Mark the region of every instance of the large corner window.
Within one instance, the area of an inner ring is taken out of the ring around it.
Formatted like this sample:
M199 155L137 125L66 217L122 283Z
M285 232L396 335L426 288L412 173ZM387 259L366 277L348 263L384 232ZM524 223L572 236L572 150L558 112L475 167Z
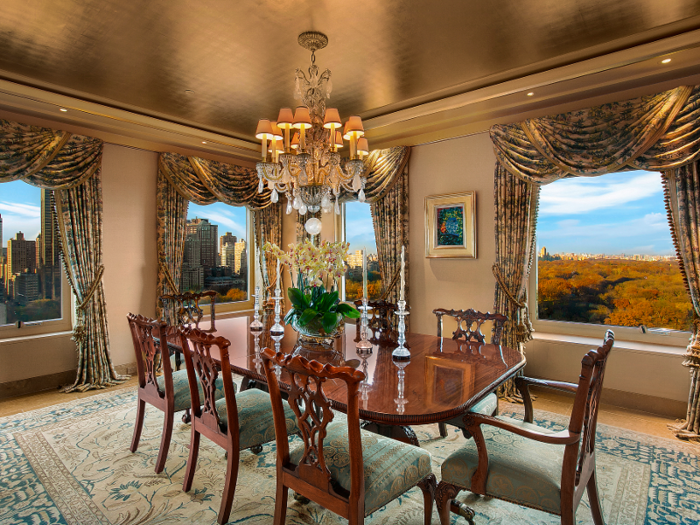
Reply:
M0 205L0 339L18 337L70 329L70 295L65 281L52 191L38 188L21 181L2 183Z
M350 244L349 251L348 265L344 280L344 301L352 301L363 298L362 250L366 250L368 273L367 293L369 299L379 299L383 290L381 275L379 267L374 229L370 209L370 204L355 201L344 204L344 222L343 239Z
M251 254L252 248L249 244L251 237L251 221L246 207L232 206L219 202L205 206L189 203L180 287L182 291L199 292L205 290L213 290L217 292L216 303L217 311L236 310L244 309L250 306L250 291L252 284Z
M660 173L637 171L609 174L597 177L562 179L541 188L537 233L537 317L539 322L545 322L545 331L551 331L554 322L587 325L609 325L632 328L639 334L673 335L692 328L692 305L687 295L675 253L665 210Z

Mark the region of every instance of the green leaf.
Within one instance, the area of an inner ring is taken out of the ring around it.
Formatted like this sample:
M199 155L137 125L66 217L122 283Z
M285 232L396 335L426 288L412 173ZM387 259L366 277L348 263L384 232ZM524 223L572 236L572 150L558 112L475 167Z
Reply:
M302 311L308 308L309 304L304 295L299 289L290 287L288 290L288 296L294 307L299 310Z
M295 317L299 314L299 311L295 308L291 308L287 313L284 318L284 323L286 324L290 324Z
M336 311L342 314L346 317L355 319L360 317L360 312L352 306L348 304L344 303L337 304Z
M298 320L298 324L301 326L305 326L313 319L319 314L315 309L307 308L301 315Z
M324 331L328 334L330 334L336 326L338 321L338 317L336 313L328 312L323 315L322 319L322 323Z
M322 296L318 302L316 308L320 313L324 313L330 311L332 306L336 303L337 299L337 291L332 293L327 293Z

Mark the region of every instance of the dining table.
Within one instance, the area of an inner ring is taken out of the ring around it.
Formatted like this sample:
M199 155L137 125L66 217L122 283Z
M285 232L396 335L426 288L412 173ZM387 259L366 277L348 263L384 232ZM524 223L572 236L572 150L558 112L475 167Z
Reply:
M365 377L360 386L360 418L364 421L363 428L416 445L418 440L411 426L445 422L464 414L474 405L520 371L526 364L525 357L517 350L498 345L486 344L410 332L406 332L406 344L411 354L410 359L396 360L391 353L398 346L393 337L372 338L372 350L357 350L358 337L355 323L346 323L343 333L335 339L331 350L318 351L318 347L305 345L298 341L298 335L291 326L286 326L283 335L271 335L270 330L273 321L271 314L263 319L264 328L256 332L249 329L253 316L239 314L224 318L217 317L213 329L206 330L208 321L201 322L200 328L230 341L229 360L232 372L243 377L241 389L256 387L267 388L261 352L266 347L288 354L292 353L336 366L351 366L363 372ZM342 412L347 412L347 388L343 381L329 379L323 387L333 409ZM285 376L280 370L280 384L285 385Z

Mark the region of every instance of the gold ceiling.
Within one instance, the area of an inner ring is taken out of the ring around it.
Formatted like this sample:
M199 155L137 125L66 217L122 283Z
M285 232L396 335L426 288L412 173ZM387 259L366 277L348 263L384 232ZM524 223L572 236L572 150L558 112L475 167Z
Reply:
M309 66L309 53L296 44L298 34L309 29L325 32L330 45L317 53L317 66L332 69L334 87L329 105L344 115L359 114L364 118L375 117L435 100L700 28L700 3L696 0L357 0L216 0L196 1L174 0L2 0L0 11L0 78L100 103L251 141L258 117L275 118L279 107L294 106L294 70Z

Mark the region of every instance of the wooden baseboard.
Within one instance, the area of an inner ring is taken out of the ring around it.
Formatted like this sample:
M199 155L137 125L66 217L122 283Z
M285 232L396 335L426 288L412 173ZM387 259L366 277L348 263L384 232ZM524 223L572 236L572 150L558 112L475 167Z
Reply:
M76 371L72 370L48 375L7 382L5 383L0 383L0 400L10 398L51 390L55 390L74 383L76 376ZM126 364L118 365L114 367L116 372L121 375L136 375L136 363L128 363Z
M601 399L602 403L624 408L646 412L670 418L682 419L686 418L687 406L686 402L653 396L610 389L603 388Z

